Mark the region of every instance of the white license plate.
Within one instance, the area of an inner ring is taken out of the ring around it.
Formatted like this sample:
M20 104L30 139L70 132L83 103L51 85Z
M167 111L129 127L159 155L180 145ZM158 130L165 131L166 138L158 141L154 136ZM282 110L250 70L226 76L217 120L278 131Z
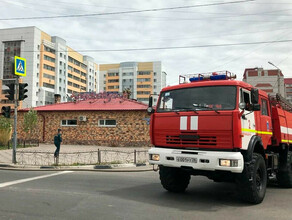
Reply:
M193 163L197 163L197 158L183 157L176 157L176 161L178 162Z

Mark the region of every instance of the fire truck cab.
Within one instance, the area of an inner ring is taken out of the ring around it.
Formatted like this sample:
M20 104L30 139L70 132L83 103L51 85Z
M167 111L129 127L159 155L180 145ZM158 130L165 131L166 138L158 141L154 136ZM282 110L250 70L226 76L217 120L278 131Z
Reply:
M263 91L259 90L244 82L235 80L235 76L228 71L212 73L183 76L184 81L178 85L164 88L161 92L155 110L152 106L152 97L150 97L148 111L151 115L150 131L151 143L155 146L149 150L149 164L158 165L161 183L166 190L173 192L183 192L187 188L191 175L203 175L215 181L222 181L235 182L238 187L238 192L243 200L257 204L264 199L268 177L277 175L279 184L286 187L292 187L292 157L289 136L290 131L292 144L292 114L281 107L278 100L270 97ZM185 82L188 77L190 82Z

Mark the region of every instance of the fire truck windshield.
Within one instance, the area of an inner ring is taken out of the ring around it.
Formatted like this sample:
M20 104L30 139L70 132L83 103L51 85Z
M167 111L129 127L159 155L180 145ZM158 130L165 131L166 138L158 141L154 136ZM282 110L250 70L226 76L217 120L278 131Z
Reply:
M213 86L211 87L196 87L188 88L173 90L162 92L160 96L160 100L158 105L157 112L183 111L209 111L228 110L232 110L236 108L236 86Z

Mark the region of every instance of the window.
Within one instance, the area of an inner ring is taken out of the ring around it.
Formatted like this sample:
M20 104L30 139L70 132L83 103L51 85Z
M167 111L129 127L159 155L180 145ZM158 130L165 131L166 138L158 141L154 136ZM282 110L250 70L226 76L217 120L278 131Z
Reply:
M114 83L119 82L119 79L111 79L107 81L109 82L107 83ZM124 80L123 79L123 81L124 81Z
M138 75L150 75L152 73L149 71L140 71L139 70Z
M146 95L150 94L150 91L137 91L137 94L140 95Z
M150 82L150 78L139 78L138 77L137 82Z
M232 86L215 86L209 87L198 87L181 89L166 91L162 93L160 100L158 104L157 112L176 111L203 111L226 110L232 110L236 108L236 87Z
M99 120L98 126L99 125L101 127L116 127L116 120L112 119L103 119Z
M55 50L46 46L44 46L44 50L51 53L55 54Z
M72 119L70 120L62 120L61 122L61 126L77 126L77 120L76 119Z
M108 73L109 78L110 77L113 76L119 76L119 73L117 72L115 73Z
M43 68L51 71L55 71L55 67L44 64L43 67ZM39 64L38 63L38 65L39 65Z
M137 98L137 101L144 102L148 102L150 100L147 98Z
M43 77L48 79L55 80L55 76L53 76L45 73L44 72Z
M125 72L124 71L123 76L133 76L135 74L132 72Z
M43 83L43 87L54 89L56 87L54 85L46 83Z
M55 62L55 58L49 57L51 56L44 55L44 59L46 60L54 63Z
M269 115L268 112L267 100L262 99L262 101L261 114L264 115L268 116Z
M151 88L151 85L137 85L137 88Z

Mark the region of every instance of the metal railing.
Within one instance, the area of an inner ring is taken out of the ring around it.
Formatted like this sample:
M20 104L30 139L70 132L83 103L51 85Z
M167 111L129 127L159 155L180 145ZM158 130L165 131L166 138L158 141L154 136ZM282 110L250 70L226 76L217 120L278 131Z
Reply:
M67 152L69 153L64 152L59 154L59 159L57 164L56 163L53 152L33 151L27 151L17 150L17 160L18 164L25 165L37 165L41 166L46 165L90 165L118 164L145 164L148 159L148 155L147 150L135 150L131 151L113 150L104 149L102 150L98 149L97 151L77 152Z

